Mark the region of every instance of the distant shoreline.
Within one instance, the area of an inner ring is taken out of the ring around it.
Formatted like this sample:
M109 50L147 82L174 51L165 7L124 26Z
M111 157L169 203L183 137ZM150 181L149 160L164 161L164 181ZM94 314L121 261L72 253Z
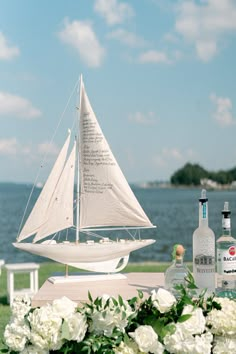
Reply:
M146 182L142 183L131 183L131 186L135 188L150 189L197 189L195 190L202 189L222 191L230 190L234 191L236 190L236 186L228 185L222 185L215 187L210 186L206 185L176 185L166 182L162 183L162 182Z
M222 191L236 191L236 185L220 185L215 187L207 185L176 185L172 184L169 182L148 182L132 183L133 182L129 183L132 188L149 189L187 189L191 190L196 189L196 190L203 189L203 188L208 190L209 191L215 191L213 190ZM2 181L1 183L0 181L0 186L19 186L32 188L34 183L30 182L10 182ZM40 189L43 187L43 182L39 184L35 185L35 188Z

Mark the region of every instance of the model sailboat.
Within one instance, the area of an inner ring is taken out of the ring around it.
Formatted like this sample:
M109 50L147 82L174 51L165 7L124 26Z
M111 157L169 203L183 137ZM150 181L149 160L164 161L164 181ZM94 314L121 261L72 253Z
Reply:
M112 230L129 229L152 228L154 227L138 202L114 157L104 136L91 106L81 76L80 83L80 96L78 140L74 145L68 157L71 133L70 132L62 148L51 172L33 208L20 233L14 246L22 250L57 261L64 264L91 271L110 273L119 271L125 267L128 261L130 252L134 251L154 243L154 239L130 239L112 240L106 237L100 237L99 241L89 240L82 242L80 234L93 234L98 230ZM75 228L75 238L73 242L65 241L59 242L55 240L55 236L61 231L70 228ZM74 184L77 184L76 203L76 214L74 223ZM32 242L21 242L34 235ZM50 235L54 235L52 240L43 240Z

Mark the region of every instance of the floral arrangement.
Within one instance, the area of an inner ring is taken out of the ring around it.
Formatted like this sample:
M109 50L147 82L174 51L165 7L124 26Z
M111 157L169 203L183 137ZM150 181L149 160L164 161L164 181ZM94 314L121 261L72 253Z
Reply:
M178 288L178 296L175 296L163 288L153 290L148 298L144 299L142 292L138 291L137 296L127 301L120 296L116 298L104 295L93 300L89 292L88 297L88 302L79 307L76 303L64 297L42 307L33 309L28 298L16 298L12 307L12 317L5 329L4 336L7 349L3 349L2 352L9 353L34 354L57 354L61 353L68 354L83 353L112 354L142 354L146 353L161 354L173 353L180 354L220 354L234 352L236 347L236 302L227 298L218 298L213 295L208 297L204 291L197 296L193 296L193 286L185 287L181 285Z

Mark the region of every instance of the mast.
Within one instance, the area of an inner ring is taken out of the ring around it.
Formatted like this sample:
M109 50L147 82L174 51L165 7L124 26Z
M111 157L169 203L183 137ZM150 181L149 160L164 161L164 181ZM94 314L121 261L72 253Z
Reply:
M79 242L79 229L80 209L80 174L79 167L80 153L79 134L79 126L81 111L81 106L82 86L82 73L80 76L80 85L79 104L79 115L78 113L79 118L77 124L78 124L77 137L77 181L76 200L76 244L80 243Z

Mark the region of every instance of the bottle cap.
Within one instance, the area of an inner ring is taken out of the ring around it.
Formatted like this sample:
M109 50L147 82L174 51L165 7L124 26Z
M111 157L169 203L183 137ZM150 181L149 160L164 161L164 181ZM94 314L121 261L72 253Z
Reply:
M222 211L222 215L225 217L223 218L227 218L231 213L231 211L229 209L229 202L224 202L224 209Z
M184 247L180 244L175 244L173 248L172 257L174 259L179 258L183 258L185 251Z
M199 200L202 204L203 203L209 200L208 199L206 196L206 190L204 189L202 189L201 194L201 196Z

